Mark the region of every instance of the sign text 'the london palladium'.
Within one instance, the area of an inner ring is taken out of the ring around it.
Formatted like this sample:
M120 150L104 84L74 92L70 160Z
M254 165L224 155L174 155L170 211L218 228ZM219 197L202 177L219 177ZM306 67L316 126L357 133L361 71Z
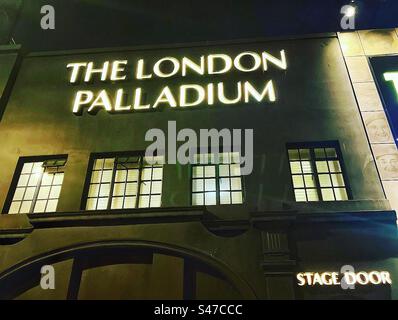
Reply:
M159 108L187 108L199 106L211 106L216 104L229 105L254 102L273 102L277 100L274 82L271 78L264 80L259 84L245 80L228 83L220 80L219 76L230 72L245 73L257 72L266 73L271 67L280 70L287 70L287 64L285 51L281 50L278 55L272 55L266 51L258 52L246 51L233 56L225 54L216 54L202 55L196 59L184 57L178 59L170 56L161 58L153 63L149 63L144 59L138 59L132 66L129 60L121 60L105 61L99 64L92 61L68 63L66 68L70 71L69 82L74 85L79 84L79 90L74 94L72 110L74 114L81 115L84 110L91 114L95 114L102 109L110 113L116 113L155 110ZM156 80L162 85L158 91L149 93L145 88L146 82ZM216 78L213 82L201 83L193 83L192 79L196 77ZM134 80L134 87L126 89L116 85L129 80ZM166 79L180 77L179 85L175 87L169 85ZM104 82L104 88L95 91L90 89L90 84ZM109 90L109 83L116 88ZM88 88L80 88L84 85Z

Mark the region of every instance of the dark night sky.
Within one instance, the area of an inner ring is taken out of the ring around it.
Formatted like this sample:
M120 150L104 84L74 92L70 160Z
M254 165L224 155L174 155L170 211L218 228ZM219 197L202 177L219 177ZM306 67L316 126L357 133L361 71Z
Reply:
M25 0L14 33L14 40L29 50L51 50L79 48L177 43L187 42L281 36L334 31L340 31L340 7L350 0L220 0L204 0L200 1L186 0L163 1L139 0ZM359 11L356 20L357 29L398 27L398 0L357 0ZM45 4L54 5L56 12L56 30L44 31L40 29L40 7Z

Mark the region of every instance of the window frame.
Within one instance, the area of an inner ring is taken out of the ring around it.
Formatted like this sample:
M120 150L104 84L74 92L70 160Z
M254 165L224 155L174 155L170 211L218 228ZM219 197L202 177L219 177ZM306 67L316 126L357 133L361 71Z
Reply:
M213 206L237 205L243 205L246 201L246 193L245 176L241 174L240 177L241 181L241 185L242 203L236 204L231 203L229 204L220 204L220 189L219 182L220 178L219 173L219 165L222 165L224 163L218 163L216 164L202 164L203 166L210 165L214 165L216 174L214 178L216 181L216 204ZM194 193L206 193L205 191L201 192L193 192L193 167L201 165L200 163L195 164L189 163L189 177L190 181L189 200L190 206L195 207L200 207L200 205L194 205L192 197ZM195 150L194 149L195 155L206 154L214 154L211 149L199 148ZM230 151L223 151L221 145L218 154L238 152L231 147ZM203 204L202 206L211 206L209 205ZM233 176L228 176L229 180ZM231 193L234 191L230 190L228 191ZM241 153L240 156L241 158Z
M83 190L80 207L80 210L90 212L124 211L129 210L145 209L156 208L154 207L144 207L142 208L138 207L138 203L140 195L140 185L141 177L142 161L145 156L145 151L119 151L115 152L107 152L91 153L90 156L86 172L86 177L84 185ZM115 174L116 168L115 163L112 170L112 179L110 185L109 197L106 209L102 209L88 210L86 208L90 186L93 170L94 164L96 159L113 158L117 158L119 157L140 157L139 175L137 185L137 193L136 202L137 206L133 208L123 208L113 209L111 208L112 202L112 197L115 181ZM164 172L162 172L162 186L164 181ZM163 188L160 195L162 204ZM164 163L163 165L163 171L164 169Z
M68 159L68 154L58 154L56 155L52 155L30 156L25 156L19 157L14 171L10 186L9 187L5 202L2 210L2 214L9 214L9 212L12 202L18 183L20 176L22 172L22 169L25 163L34 162L42 162L50 160L59 160L66 159L64 175L67 167ZM39 184L38 187L35 191L35 195L32 201L32 206L34 209L34 205L37 200L37 195L41 186ZM26 215L39 214L52 214L49 212L38 213L30 212ZM62 185L61 188L62 191Z
M289 169L290 177L290 183L293 193L293 198L296 199L294 194L293 175L290 165L289 153L287 152L291 149L309 149L311 157L311 164L313 167L316 185L316 188L319 200L317 201L304 201L307 202L333 202L348 201L353 200L352 192L349 181L345 164L343 155L340 146L339 141L335 140L328 140L330 141L308 142L304 142L286 143L285 153L287 157L287 161ZM345 187L347 195L347 200L324 200L321 193L321 189L318 170L316 166L316 160L314 148L334 148L336 151L337 159L339 162L341 169L341 174L343 175Z

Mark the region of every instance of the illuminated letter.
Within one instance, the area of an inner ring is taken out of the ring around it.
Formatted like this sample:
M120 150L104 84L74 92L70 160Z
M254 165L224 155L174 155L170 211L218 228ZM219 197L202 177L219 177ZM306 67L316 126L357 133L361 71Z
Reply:
M72 71L70 79L70 83L74 83L78 80L77 79L79 72L80 67L84 67L87 66L87 63L71 63L67 65L67 68L72 68Z
M214 103L214 85L213 83L209 83L207 86L207 104L209 105L213 105Z
M137 70L136 77L138 79L144 79L151 78L152 76L152 74L145 75L144 72L144 60L142 59L141 58L138 62L137 66Z
M372 284L377 285L381 283L382 281L382 279L380 273L376 271L373 271L369 273L369 279Z
M267 71L268 67L268 65L267 60L282 69L285 70L287 69L287 64L286 60L285 51L283 50L280 51L281 57L281 59L280 60L275 57L264 51L262 54L263 63L263 67L264 71Z
M356 283L356 279L355 274L354 272L345 272L344 275L344 279L346 284L349 285L354 285Z
M164 87L161 93L153 106L153 108L155 108L157 107L159 103L167 103L172 107L176 107L177 105L176 101L171 92L168 86L167 86L165 87Z
M184 142L183 144L179 146L177 153L177 157L178 161L179 164L184 165L191 163L191 164L194 163L194 158L196 153L197 147L197 136L194 130L188 128L184 128L186 129L179 130L177 137L177 141Z
M251 72L258 69L261 65L261 58L257 53L253 52L242 52L244 53L240 53L234 60L234 65L236 68L237 69L244 72ZM250 68L246 68L243 66L242 65L240 61L243 56L245 56L246 55L250 56L253 58L254 62L253 66Z
M136 88L135 92L134 105L134 109L139 110L144 109L148 109L150 108L150 104L143 105L139 102L141 102L142 93L142 89L140 88Z
M296 279L300 282L298 282L298 286L304 286L306 283L305 279L303 275L303 273L298 273L296 277L298 278Z
M126 79L126 75L120 76L118 76L118 72L122 72L125 71L125 67L123 67L127 65L127 60L123 60L119 61L114 61L112 64L112 68L111 73L110 80L115 81L121 80L125 80Z
M247 104L249 101L250 96L252 96L256 101L260 102L264 99L268 92L269 102L273 102L276 100L274 86L273 87L273 82L271 79L265 86L262 92L260 94L247 80L244 84L244 99Z
M208 61L208 74L218 74L225 73L231 69L232 65L232 60L228 55L222 54L212 54L207 57ZM223 68L219 70L213 70L215 69L214 60L217 59L221 59L224 63L224 68Z
M123 106L122 107L122 102L124 93L123 89L118 89L116 93L115 106L114 110L117 112L120 111L127 111L131 109L131 105Z
M78 91L76 94L73 107L73 113L77 114L81 114L82 110L79 108L83 105L85 105L92 101L93 97L94 96L92 91Z
M108 69L109 65L109 61L104 62L104 63L102 68L96 69L93 68L93 62L89 62L87 66L84 82L89 82L91 79L92 74L96 73L100 73L101 75L101 81L105 81L107 77Z
M321 274L321 278L323 285L331 285L333 284L332 280L332 276L331 273L327 272L325 272Z
M180 67L180 63L179 62L176 58L170 57L166 57L156 62L153 69L155 74L159 77L164 77L162 78L170 77L176 74L178 71ZM165 61L171 61L171 62L173 65L173 70L169 73L163 73L160 69L160 65Z
M182 75L183 77L186 76L187 72L187 67L201 75L204 75L205 68L204 61L204 56L201 56L200 59L200 65L197 64L188 58L184 57L183 56L182 63Z
M390 273L385 271L381 271L383 272L380 272L381 277L383 282L383 284L392 284L392 279L391 281Z
M205 97L205 92L204 88L199 85L182 85L180 88L180 106L182 107L193 106L198 105L204 101ZM191 89L197 92L197 96L196 100L189 102L185 101L187 100L187 90L188 90Z
M313 279L313 285L317 284L318 283L319 285L323 285L320 274L319 273L315 273Z
M397 95L398 97L398 72L388 72L383 74L386 81L393 81L393 84Z
M89 113L96 113L96 110L93 110L97 107L103 107L109 112L113 111L112 110L112 106L108 95L106 91L107 90L102 90L94 101L90 106L88 110Z
M225 97L224 92L224 86L222 82L218 83L218 98L220 101L221 102L225 104L233 104L237 103L241 100L242 94L242 89L241 82L239 82L237 83L238 91L238 96L234 99L232 100Z

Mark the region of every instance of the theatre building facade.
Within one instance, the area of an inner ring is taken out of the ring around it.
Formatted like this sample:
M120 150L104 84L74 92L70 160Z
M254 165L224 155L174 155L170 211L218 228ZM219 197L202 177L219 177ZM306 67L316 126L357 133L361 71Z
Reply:
M132 48L120 48L31 53L24 53L19 46L0 46L0 206L0 299L398 299L398 237L395 211L398 207L398 156L396 144L398 136L398 30L390 29L319 35L296 38ZM233 137L219 153L199 136L203 129L215 129ZM147 148L163 143L153 158ZM181 154L190 154L189 159L202 161L181 161ZM237 132L244 143L238 149Z

